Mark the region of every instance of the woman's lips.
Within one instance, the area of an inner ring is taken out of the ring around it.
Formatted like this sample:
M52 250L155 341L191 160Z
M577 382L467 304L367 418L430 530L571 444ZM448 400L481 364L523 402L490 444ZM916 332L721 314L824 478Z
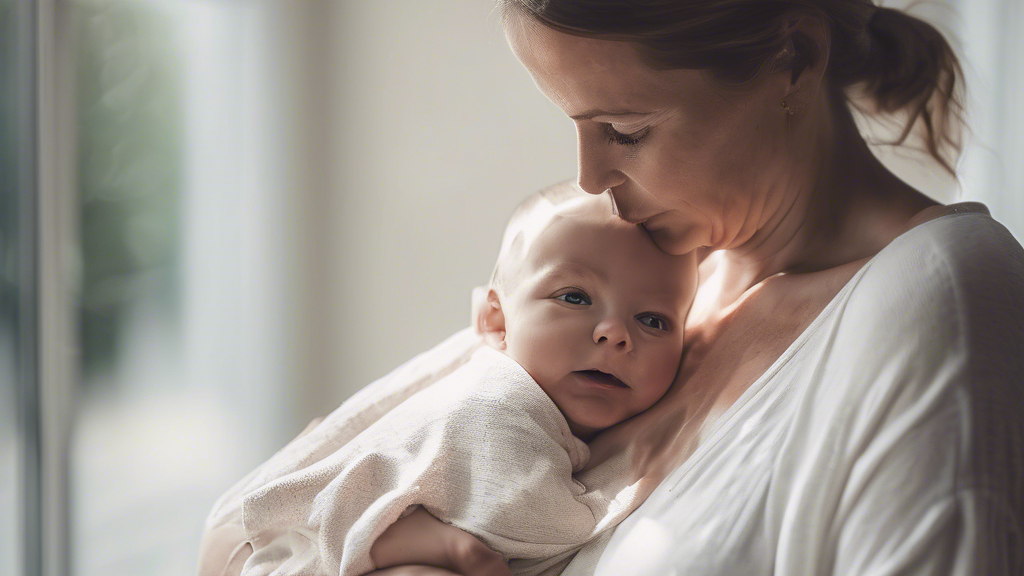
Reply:
M619 218L633 224L643 225L653 218L658 216L658 212L643 214L639 214L621 211L618 215Z
M578 371L578 373L595 382L602 385L621 388L628 388L628 386L616 377L614 375L597 370L584 370L582 371Z
M624 210L620 207L616 215L621 219L633 224L640 224L656 214L641 215L629 210Z
M612 202L612 209L613 215L617 216L621 219L633 224L641 224L659 214L657 211L652 212L648 210L646 214L639 213L636 206L631 202L622 203L622 198L623 192L612 189L606 190L610 195ZM645 209L642 205L639 209ZM651 208L651 205L646 208Z

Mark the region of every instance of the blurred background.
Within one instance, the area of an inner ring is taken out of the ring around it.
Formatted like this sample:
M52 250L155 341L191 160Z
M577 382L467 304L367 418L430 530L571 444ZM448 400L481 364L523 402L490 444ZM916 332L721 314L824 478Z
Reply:
M470 289L487 281L506 218L521 198L544 185L576 175L573 123L541 96L506 46L491 1L178 0L0 0L0 575L153 576L194 574L202 523L216 496L300 431L311 418L325 414L356 390L468 324ZM980 200L1020 239L1024 237L1024 168L1010 161L1024 153L1024 116L1014 108L1024 81L1024 10L1018 0L949 0L918 4L913 11L937 24L953 38L964 59L970 90L971 140L954 181L915 153L878 145L875 150L894 170L941 201Z

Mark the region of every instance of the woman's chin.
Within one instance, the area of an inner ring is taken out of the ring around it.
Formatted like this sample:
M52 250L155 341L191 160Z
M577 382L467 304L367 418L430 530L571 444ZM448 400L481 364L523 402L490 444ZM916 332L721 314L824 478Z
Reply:
M696 230L692 228L681 229L677 227L661 225L652 225L648 222L643 225L650 238L661 251L671 255L684 255L706 244L700 240Z

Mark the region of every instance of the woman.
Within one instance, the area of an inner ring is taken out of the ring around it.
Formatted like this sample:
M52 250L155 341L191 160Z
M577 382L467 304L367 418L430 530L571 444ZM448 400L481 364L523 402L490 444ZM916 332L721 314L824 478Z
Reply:
M857 85L878 111L904 113L924 130L924 142L939 166L950 167L948 149L955 141L959 67L946 41L931 27L900 12L857 0L588 2L509 0L504 3L508 41L541 91L577 123L580 186L591 193L610 189L622 218L642 224L662 249L676 254L698 248L704 255L698 299L686 323L688 346L675 387L656 409L614 432L649 449L646 473L664 481L636 513L607 538L580 552L567 574L1024 574L1024 434L1018 414L1024 403L1024 256L1018 243L976 203L942 207L890 174L870 153L850 114L846 90Z
M661 249L678 255L696 249L702 258L700 290L686 326L687 348L675 386L655 408L601 435L591 446L595 463L626 451L652 494L625 523L581 551L563 574L991 575L1024 573L1024 432L1018 412L1024 404L1024 251L980 204L940 205L890 174L870 153L850 114L847 91L861 90L870 112L904 114L908 135L915 126L940 170L954 165L961 73L947 42L931 26L897 11L876 7L867 0L653 0L641 3L612 0L501 0L509 43L543 94L573 119L578 129L580 187L595 194L610 189L620 217L644 226ZM389 574L449 574L423 566L380 571Z

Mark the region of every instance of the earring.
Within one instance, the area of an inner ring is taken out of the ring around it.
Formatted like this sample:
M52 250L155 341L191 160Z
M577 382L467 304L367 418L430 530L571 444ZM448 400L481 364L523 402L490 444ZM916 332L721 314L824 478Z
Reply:
M788 106L786 101L787 100L783 99L780 107L790 115L794 115L794 110Z

